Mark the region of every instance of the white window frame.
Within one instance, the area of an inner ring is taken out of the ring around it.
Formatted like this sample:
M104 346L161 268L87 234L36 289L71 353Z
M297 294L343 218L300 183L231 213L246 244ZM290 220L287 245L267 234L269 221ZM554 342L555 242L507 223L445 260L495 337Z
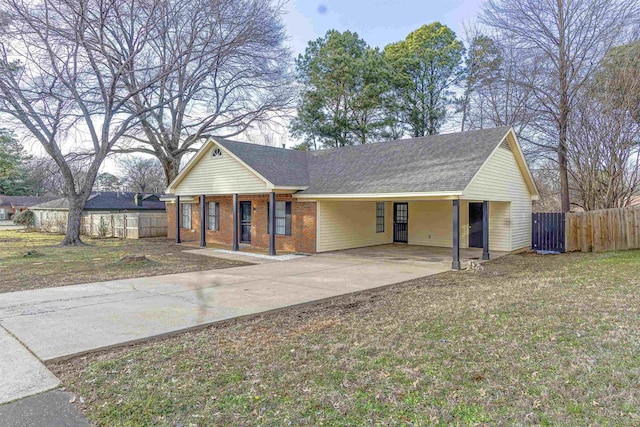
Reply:
M207 222L207 229L214 231L219 231L219 206L218 202L208 202L207 213L208 211Z
M193 228L192 227L192 205L189 203L183 203L181 212L182 228L189 229Z
M386 214L385 209L385 202L376 202L376 233L384 233L385 231L385 218Z

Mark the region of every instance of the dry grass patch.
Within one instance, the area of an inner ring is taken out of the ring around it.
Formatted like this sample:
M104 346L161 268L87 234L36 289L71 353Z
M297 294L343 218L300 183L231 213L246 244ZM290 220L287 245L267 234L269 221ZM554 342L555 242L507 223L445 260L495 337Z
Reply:
M516 255L485 264L484 272L447 273L309 306L303 306L132 347L87 356L50 366L69 388L84 399L82 410L98 425L421 425L430 424L481 425L640 425L640 277L640 251L601 254L569 254L561 256Z
M135 240L125 239L93 239L85 237L83 241L88 245L79 247L63 247L57 246L62 239L60 235L36 232L27 232L20 230L0 230L0 293L14 291L136 277L195 271L246 265L246 263L225 260L182 252L193 248L177 245L165 238L151 238ZM119 262L122 257L128 255L145 256L147 260L127 263Z

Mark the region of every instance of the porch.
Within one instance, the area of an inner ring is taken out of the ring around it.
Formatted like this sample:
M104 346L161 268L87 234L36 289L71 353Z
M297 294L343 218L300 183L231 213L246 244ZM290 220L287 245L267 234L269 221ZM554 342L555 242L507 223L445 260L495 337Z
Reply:
M221 244L233 251L266 252L272 256L286 252L321 253L348 250L355 254L388 260L404 260L432 262L448 262L453 269L459 269L471 259L487 260L494 254L510 252L510 203L453 199L396 201L362 200L318 200L301 202L290 194L271 193L258 195L192 196L178 196L175 200L175 241L190 240L202 247ZM374 249L381 246L388 248L384 253Z
M430 246L414 245L392 243L387 244L329 252L318 254L315 256L337 256L353 258L365 258L368 260L378 260L381 262L387 262L413 264L440 264L451 267L452 257L452 248ZM463 268L470 261L482 262L482 248L462 248L460 251L460 262ZM509 252L499 251L491 251L491 259L496 259L509 254Z

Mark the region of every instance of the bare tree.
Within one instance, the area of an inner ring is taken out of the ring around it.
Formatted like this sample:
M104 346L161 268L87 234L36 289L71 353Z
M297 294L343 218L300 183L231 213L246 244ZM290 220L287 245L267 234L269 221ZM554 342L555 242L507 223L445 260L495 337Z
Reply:
M65 186L64 179L54 159L47 155L41 156L34 156L25 163L25 170L26 178L32 185L36 194L50 196L63 196ZM86 178L85 172L88 168L87 159L80 159L76 161L68 159L67 163L74 177L74 180L80 187Z
M605 67L592 80L590 86L583 90L577 102L570 122L568 135L571 189L575 196L575 203L586 210L613 208L627 206L640 189L640 124L637 120L638 98L640 91L640 81L635 73L624 72L636 69L638 59L633 55L628 57L625 64L624 57L615 57L617 66L611 69L609 61L604 63Z
M159 161L155 158L136 156L133 155L119 159L118 164L123 173L123 182L126 190L143 193L159 193L163 192L166 185L163 168Z
M521 141L528 142L531 138L530 126L536 115L536 105L532 88L517 83L523 79L522 73L528 72L521 67L523 60L520 56L521 52L505 43L496 37L490 37L483 34L476 28L467 29L467 36L470 40L466 65L466 75L465 88L461 102L462 122L462 129L479 129L489 127L513 126L518 137ZM525 153L529 154L531 147L527 143Z
M549 160L538 160L531 170L533 176L539 193L539 199L533 202L533 212L558 212L560 208L560 200L558 176L557 164L553 161Z
M69 202L67 227L63 245L80 245L80 221L82 212L101 164L114 145L136 121L138 117L158 106L151 103L132 114L124 108L130 99L139 96L155 83L157 72L149 66L142 55L143 47L156 35L153 31L161 15L155 2L151 0L135 0L126 2L91 0L44 0L37 2L25 0L0 0L0 13L6 17L8 24L0 38L0 112L11 117L38 142L55 162L64 180L64 193ZM87 161L82 180L78 180L71 166L79 158ZM144 70L145 79L136 77L138 70Z
M525 60L521 65L529 70L518 83L532 89L537 101L538 119L536 132L543 140L538 143L542 148L551 150L556 154L559 172L562 211L570 211L568 157L568 134L570 115L576 103L578 94L598 67L599 61L612 46L621 40L630 26L636 23L640 2L635 0L488 0L480 20L499 33L501 38L523 53L520 57Z
M120 179L116 176L108 172L103 172L98 174L94 183L94 190L97 191L113 192L117 192L122 190L122 183Z
M283 12L281 3L268 0L194 0L186 2L168 1L162 4L164 18L160 23L157 37L147 41L145 52L150 62L156 64L174 64L173 68L159 83L153 92L145 95L134 93L129 104L130 111L145 116L138 127L127 134L131 143L119 149L121 153L139 152L153 155L159 159L164 169L167 183L177 176L184 155L195 150L204 137L214 135L228 137L244 132L255 123L265 122L287 113L293 98L290 74L290 52L284 45L286 35L280 18ZM158 110L153 106L157 104L163 104ZM136 77L145 77L139 72Z

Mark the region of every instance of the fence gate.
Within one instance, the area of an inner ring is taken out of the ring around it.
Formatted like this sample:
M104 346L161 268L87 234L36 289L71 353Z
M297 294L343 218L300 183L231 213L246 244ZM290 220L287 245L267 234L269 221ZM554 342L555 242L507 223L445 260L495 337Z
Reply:
M551 251L564 253L566 251L565 242L565 213L532 213L532 250L538 250Z

